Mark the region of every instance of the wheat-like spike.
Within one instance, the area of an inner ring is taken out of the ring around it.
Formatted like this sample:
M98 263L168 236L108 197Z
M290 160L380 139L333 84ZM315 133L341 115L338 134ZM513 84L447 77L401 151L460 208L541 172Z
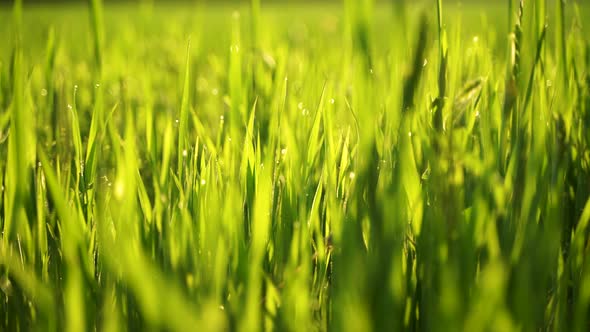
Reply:
M513 31L510 35L510 68L508 76L506 80L506 92L504 104L504 113L506 117L514 105L518 93L517 82L520 72L520 59L522 35L522 28L521 28L523 12L524 1L522 0L519 3L517 18Z
M513 79L517 80L519 75L520 69L520 56L522 36L522 21L524 1L522 0L519 3L518 14L517 21L514 28L513 47L513 56L512 71Z

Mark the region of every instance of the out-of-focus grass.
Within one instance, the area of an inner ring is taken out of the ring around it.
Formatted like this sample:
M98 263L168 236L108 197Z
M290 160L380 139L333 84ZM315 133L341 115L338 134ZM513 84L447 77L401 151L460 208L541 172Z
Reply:
M589 7L571 1L558 11L559 2L525 1L467 4L434 0L402 5L364 0L325 4L277 5L259 1L238 5L103 4L96 0L84 4L51 7L0 8L0 127L0 331L151 330L370 330L481 331L587 330L590 305L590 270L588 266L588 223L590 219L590 80Z

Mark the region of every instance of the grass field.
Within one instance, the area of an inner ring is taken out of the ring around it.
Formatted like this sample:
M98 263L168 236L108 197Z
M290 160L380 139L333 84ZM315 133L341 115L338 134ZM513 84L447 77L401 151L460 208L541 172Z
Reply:
M77 5L31 6L17 1L0 9L0 331L284 331L589 331L590 325L590 6L574 1L512 0L464 4L432 0L408 3L353 0L329 3L269 4L259 0L237 4L154 4L149 1L121 5L92 0Z

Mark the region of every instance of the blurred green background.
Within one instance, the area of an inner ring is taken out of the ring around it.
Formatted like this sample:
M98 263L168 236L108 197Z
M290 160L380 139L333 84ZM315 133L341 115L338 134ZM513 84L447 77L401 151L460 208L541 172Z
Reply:
M589 180L590 68L589 9L585 1L567 2L563 35L559 34L551 0L544 19L543 1L529 2L522 29L510 24L507 1L444 1L444 27L437 27L436 1L408 1L407 15L399 15L397 1L366 1L262 1L258 17L249 1L106 1L100 20L96 19L100 1L24 1L21 26L13 21L12 2L2 1L0 8L0 46L0 135L10 130L10 138L0 141L0 175L20 212L14 219L9 203L3 207L12 231L2 237L0 284L5 295L0 305L0 329L78 330L123 330L186 331L189 324L241 330L320 330L381 331L387 328L433 331L526 331L584 329L590 316ZM439 100L448 100L444 115L450 129L433 128L433 114ZM25 171L38 179L34 188L12 179ZM91 162L97 167L96 174L79 171ZM47 301L31 300L28 293L46 295ZM520 127L512 113L531 121ZM449 44L449 63L443 50L443 40ZM507 107L507 96L515 98L516 106ZM43 152L51 160L36 164ZM17 158L36 148L31 158ZM538 39L546 42L537 56ZM45 185L53 171L58 179ZM76 238L77 222L84 228Z

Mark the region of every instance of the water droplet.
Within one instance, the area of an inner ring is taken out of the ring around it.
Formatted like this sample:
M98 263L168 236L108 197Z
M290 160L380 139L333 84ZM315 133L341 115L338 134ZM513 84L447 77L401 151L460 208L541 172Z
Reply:
M197 80L197 89L200 91L204 91L208 85L207 80L204 78L200 76Z
M220 115L220 121L224 121L224 115Z
M182 152L183 157L187 157L188 153L186 149L185 148Z
M95 87L98 88L100 87L100 84L98 83L96 83Z
M546 86L548 87L552 87L552 81L551 80L547 80L546 82Z
M349 177L352 181L355 177L356 176L354 172L350 172Z
M47 92L48 93L46 89L42 88L44 89L41 89L41 95L43 96L47 96Z
M408 136L411 137L412 137L412 132L410 132L412 131L408 132Z
M206 183L206 180L205 179L201 179L200 183L203 187Z
M213 88L215 89L212 89L212 94L215 96L217 96L219 92L217 88Z
M479 37L478 36L474 36L473 38L473 42L476 43L478 43L479 39Z
M300 102L298 104L298 109L302 110L303 108L303 104L304 103Z
M428 61L429 60L425 59L424 58L423 67L426 67L428 63Z
M281 151L281 153L283 156L286 155L287 151L286 147L285 149L284 147Z
M330 103L333 104L335 103L335 101L333 97L331 100L330 98Z
M68 110L71 110L72 108L72 107L69 103L67 106Z
M123 197L124 191L124 185L122 181L121 180L117 180L115 186L115 196L120 199L121 198Z
M179 119L175 119L175 123L178 124L179 123Z
M476 111L475 116L477 118L481 117L480 116L480 112L478 111Z

